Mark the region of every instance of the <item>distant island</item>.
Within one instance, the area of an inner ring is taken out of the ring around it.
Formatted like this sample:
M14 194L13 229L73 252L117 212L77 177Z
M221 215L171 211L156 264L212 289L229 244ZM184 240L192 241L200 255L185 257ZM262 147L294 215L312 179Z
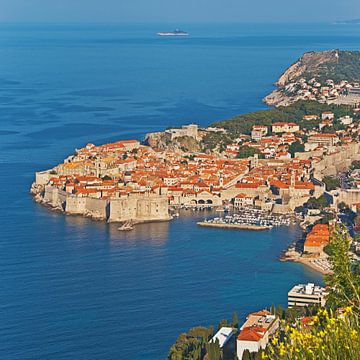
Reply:
M307 52L297 61L288 68L280 77L276 83L277 89L264 98L264 102L271 106L286 106L299 100L315 100L324 103L347 104L354 104L360 102L360 51L350 51L330 50L321 52Z
M353 19L349 20L346 20L336 21L335 24L342 24L346 25L349 24L349 25L353 24L357 25L360 24L360 19Z

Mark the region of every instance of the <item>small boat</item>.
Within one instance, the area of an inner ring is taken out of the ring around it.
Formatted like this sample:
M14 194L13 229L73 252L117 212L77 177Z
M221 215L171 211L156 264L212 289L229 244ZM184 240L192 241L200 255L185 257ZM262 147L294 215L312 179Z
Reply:
M131 221L127 221L129 222L126 222L121 226L117 229L120 231L130 231L134 229L134 227Z

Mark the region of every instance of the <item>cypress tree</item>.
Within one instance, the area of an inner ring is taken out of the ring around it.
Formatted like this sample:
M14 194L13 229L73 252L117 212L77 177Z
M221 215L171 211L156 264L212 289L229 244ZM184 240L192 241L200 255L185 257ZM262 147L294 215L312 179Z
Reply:
M232 316L232 326L237 329L238 329L238 317L237 312L234 312Z

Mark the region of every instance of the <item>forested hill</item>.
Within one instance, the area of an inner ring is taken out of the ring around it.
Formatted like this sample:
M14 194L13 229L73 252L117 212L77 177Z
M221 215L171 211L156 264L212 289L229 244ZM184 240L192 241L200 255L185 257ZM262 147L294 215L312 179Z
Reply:
M222 127L226 129L235 136L240 133L250 134L253 125L270 125L274 122L295 122L306 128L312 128L317 125L319 121L313 121L303 120L304 115L317 115L320 117L321 113L325 111L330 111L334 112L336 118L346 115L353 115L353 111L351 107L343 105L336 105L322 104L315 101L300 101L288 106L281 106L276 108L243 114L228 120L225 120L214 123L212 126Z

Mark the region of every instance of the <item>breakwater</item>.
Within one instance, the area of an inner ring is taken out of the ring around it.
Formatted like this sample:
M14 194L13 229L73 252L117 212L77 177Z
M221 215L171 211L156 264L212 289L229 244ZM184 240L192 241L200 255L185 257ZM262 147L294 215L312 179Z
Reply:
M268 230L272 228L273 227L268 226L264 226L248 224L237 224L219 223L215 223L203 221L204 222L198 222L197 225L205 227L210 227L226 229L230 229L249 230L253 230L257 231Z

